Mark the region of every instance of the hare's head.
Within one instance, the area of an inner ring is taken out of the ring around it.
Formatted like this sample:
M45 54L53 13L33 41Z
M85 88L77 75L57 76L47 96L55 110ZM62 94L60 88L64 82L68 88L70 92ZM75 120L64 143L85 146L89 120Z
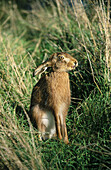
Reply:
M53 54L52 55L49 59L49 60L43 63L39 66L38 66L34 72L34 77L36 74L43 73L48 67L52 67L53 71L60 72L65 72L73 70L78 66L78 61L70 55L68 53L62 52L58 52Z

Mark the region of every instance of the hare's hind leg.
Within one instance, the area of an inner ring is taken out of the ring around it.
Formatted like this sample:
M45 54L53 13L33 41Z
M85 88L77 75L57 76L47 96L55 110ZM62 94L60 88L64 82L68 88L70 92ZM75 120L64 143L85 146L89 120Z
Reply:
M39 124L38 122L37 127L39 132L37 133L39 133L38 138L40 141L45 140L44 134L45 136L46 126L45 128L44 123L43 125L41 120L39 120Z
M69 142L67 133L66 120L66 116L65 116L61 114L59 117L60 121L60 125L59 125L62 137L65 143L68 144Z
M45 130L46 128L42 122L42 117L44 113L43 112L39 107L39 105L36 105L32 107L30 111L31 112L30 115L31 113L31 118L34 123L36 126L38 130L38 137L40 141L42 141L42 137L45 132Z
M61 119L59 115L58 114L54 115L56 116L56 123L58 136L60 140L62 139L61 128Z
M67 131L66 122L66 116L64 116L63 119L62 132L64 142L67 144L69 143Z
M62 137L64 141L67 145L69 142L67 133L66 120L66 115L68 115L64 113L67 113L67 109L65 108L65 104L64 103L62 104L57 108L55 108L55 112L56 124L58 136L61 141Z

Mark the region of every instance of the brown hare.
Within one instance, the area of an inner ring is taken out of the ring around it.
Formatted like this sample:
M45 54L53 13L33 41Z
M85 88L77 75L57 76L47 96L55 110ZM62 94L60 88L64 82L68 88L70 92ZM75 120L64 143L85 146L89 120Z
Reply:
M34 72L34 76L40 73L43 73L46 69L50 67L50 73L46 73L48 74L42 76L38 83L37 83L33 89L31 98L30 113L31 120L35 123L40 133L39 135L39 139L43 139L55 137L57 133L59 138L64 140L65 143L69 143L68 138L66 124L66 117L70 103L71 99L70 89L69 76L67 72L74 69L78 66L78 61L75 59L70 55L64 52L58 52L56 53L55 53L50 57L48 61L46 61L39 66L38 66Z

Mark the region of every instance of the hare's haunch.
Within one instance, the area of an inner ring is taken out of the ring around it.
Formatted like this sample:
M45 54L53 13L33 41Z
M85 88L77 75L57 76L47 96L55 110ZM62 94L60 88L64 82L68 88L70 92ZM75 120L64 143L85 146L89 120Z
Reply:
M71 98L70 91L70 87L68 71L73 70L78 66L78 63L76 59L75 59L70 55L64 52L60 52L62 53L54 53L49 59L49 60L43 63L35 70L34 75L36 75L40 73L42 73L49 67L53 68L52 69L51 73L44 75L35 86L33 89L31 98L30 113L31 120L34 122L38 129L40 133L39 137L42 141L42 137L44 139L55 137L57 133L59 138L64 140L65 143L69 143L68 138L66 124L66 117L70 103Z

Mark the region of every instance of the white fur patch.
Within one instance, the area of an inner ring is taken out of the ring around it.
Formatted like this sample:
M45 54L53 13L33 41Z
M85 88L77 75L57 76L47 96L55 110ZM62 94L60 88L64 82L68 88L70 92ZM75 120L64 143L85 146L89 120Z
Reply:
M55 120L53 113L50 111L48 111L44 112L44 113L42 117L42 125L43 123L46 128L46 130L44 134L42 134L43 138L46 138L44 139L48 138L52 138L55 133L56 133L56 129Z
M68 58L63 59L67 62L69 62L71 60Z

